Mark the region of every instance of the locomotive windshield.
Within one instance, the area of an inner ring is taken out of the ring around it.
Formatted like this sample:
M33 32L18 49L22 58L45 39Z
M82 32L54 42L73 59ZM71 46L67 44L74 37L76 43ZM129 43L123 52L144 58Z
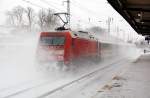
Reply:
M65 37L41 37L41 41L40 39L41 44L46 45L64 45L65 39Z

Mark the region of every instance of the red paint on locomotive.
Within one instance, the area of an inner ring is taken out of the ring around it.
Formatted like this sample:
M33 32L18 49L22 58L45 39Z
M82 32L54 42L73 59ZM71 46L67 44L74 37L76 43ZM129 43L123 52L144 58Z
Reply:
M72 60L77 59L89 57L99 57L100 55L100 43L95 39L94 38L87 35L87 37L83 37L70 31L62 31L58 32L43 32L40 34L40 38L38 50L38 54L39 54L44 50L48 51L45 53L46 57L42 57L42 59L46 59L50 61L61 61L65 63L63 64L67 64L71 62Z

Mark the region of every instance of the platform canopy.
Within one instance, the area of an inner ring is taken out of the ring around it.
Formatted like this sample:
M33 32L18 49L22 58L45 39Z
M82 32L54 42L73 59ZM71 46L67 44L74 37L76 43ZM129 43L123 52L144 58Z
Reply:
M150 35L150 0L107 0L117 12L119 12L128 22L137 32L138 33L144 35Z

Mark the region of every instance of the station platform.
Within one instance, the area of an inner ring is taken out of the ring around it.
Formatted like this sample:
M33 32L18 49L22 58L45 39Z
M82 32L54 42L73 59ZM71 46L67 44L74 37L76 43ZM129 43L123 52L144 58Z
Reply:
M121 73L113 77L112 80L101 89L98 92L93 98L150 98L150 92L149 94L150 88L150 54L142 54L136 61L128 65L127 65L126 69L122 69L125 70Z

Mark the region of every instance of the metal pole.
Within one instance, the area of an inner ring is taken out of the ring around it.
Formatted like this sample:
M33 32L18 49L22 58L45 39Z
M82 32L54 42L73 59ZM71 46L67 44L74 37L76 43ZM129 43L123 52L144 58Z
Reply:
M67 7L68 19L68 25L70 29L70 0L67 0Z

